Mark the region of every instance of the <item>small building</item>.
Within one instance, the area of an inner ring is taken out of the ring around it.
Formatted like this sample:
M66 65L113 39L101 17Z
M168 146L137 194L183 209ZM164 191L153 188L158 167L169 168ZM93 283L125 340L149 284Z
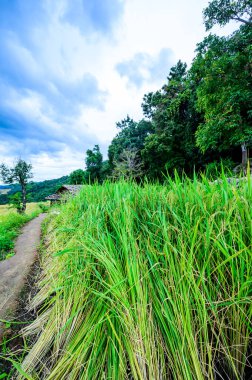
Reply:
M60 203L62 198L67 198L64 196L74 196L81 190L82 186L83 185L62 185L56 192L56 193L50 195L45 198L45 199L50 201L51 205L55 203Z

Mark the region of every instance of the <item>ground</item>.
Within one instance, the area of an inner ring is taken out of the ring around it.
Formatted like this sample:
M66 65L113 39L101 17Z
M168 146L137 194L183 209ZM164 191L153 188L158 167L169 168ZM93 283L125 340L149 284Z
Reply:
M0 320L4 320L12 318L19 295L25 283L27 277L36 258L37 250L40 240L41 224L47 214L40 214L39 216L32 220L24 226L20 235L17 239L15 246L15 255L9 259L0 262ZM0 340L3 333L4 333L4 323L0 324Z

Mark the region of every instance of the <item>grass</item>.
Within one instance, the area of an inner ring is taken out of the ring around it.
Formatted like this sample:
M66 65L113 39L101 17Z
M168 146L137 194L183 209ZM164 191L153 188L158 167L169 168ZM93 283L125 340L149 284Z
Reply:
M71 201L61 207L60 214L52 218L47 228L50 243L43 258L44 273L40 283L41 289L30 305L39 309L39 316L24 332L35 340L19 370L20 378L55 380L66 379L177 379L186 380L245 379L249 370L249 353L251 348L252 282L252 206L252 193L251 182L241 183L238 188L227 182L224 177L222 183L211 184L203 178L201 182L177 179L167 181L167 186L147 184L141 187L131 183L123 183L86 186L80 194Z
M21 227L27 222L38 215L42 211L37 203L31 203L27 205L26 214L22 215L17 213L15 209L11 208L7 205L0 205L0 261L13 256L14 252L13 250L14 246L14 241L17 236L19 232Z

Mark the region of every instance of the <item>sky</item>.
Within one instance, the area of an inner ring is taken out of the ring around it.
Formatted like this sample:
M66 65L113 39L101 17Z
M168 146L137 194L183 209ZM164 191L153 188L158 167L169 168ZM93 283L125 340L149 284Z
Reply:
M109 143L117 133L116 124L128 115L137 121L143 118L141 104L144 94L158 90L165 83L171 67L180 59L190 66L196 46L207 34L204 29L202 11L208 4L207 0L58 0L0 0L0 162L11 166L19 157L33 164L34 180L38 181L61 177L78 168L85 169L85 151L99 144L105 160ZM217 27L212 31L220 35L228 35L234 28L234 24L221 29Z

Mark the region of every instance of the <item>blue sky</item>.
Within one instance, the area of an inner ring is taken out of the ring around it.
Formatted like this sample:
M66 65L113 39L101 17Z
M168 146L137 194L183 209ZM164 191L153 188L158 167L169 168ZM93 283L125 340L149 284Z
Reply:
M158 89L164 84L170 68L180 59L190 65L196 44L202 40L205 35L201 13L208 0L157 0L153 1L137 0L0 0L0 161L11 165L15 158L21 157L33 163L35 180L54 178L67 174L78 168L84 168L85 151L96 144L100 145L104 155L111 140L116 133L115 124L128 114L137 120L141 118L141 101L145 93ZM230 24L226 29L216 30L219 34L227 34L234 28Z

